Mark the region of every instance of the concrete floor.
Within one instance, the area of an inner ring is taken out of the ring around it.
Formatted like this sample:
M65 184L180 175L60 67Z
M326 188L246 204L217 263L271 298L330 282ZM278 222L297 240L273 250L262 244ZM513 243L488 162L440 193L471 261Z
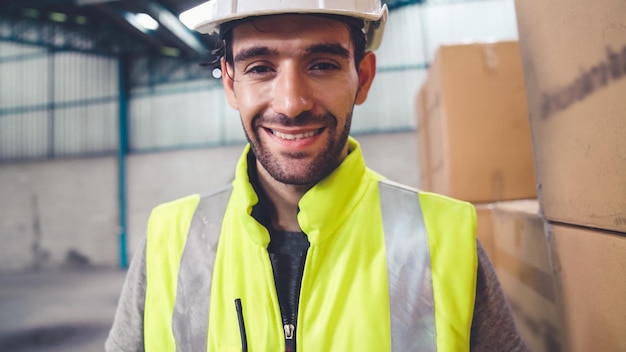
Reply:
M125 275L125 271L113 269L87 268L67 268L50 270L0 274L0 351L23 352L45 351L50 352L100 352L104 350L104 343L113 320L118 298Z

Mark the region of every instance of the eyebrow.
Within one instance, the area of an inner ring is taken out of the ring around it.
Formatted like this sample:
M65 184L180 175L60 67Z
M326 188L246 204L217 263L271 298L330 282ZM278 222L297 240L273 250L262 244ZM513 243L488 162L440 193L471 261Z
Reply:
M267 47L251 47L249 48L245 48L239 51L234 58L234 62L244 61L251 58L259 56L278 56L278 51L274 49L271 49Z
M304 55L319 54L330 54L339 56L345 58L350 58L350 51L339 43L323 43L321 44L315 44L308 47L304 50ZM235 63L236 62L244 61L254 57L263 56L278 56L279 54L278 50L267 47L251 47L240 50L234 58Z
M305 54L315 54L319 53L326 54L331 54L343 57L344 58L350 58L350 51L339 43L326 43L324 44L316 44L309 47L305 50Z

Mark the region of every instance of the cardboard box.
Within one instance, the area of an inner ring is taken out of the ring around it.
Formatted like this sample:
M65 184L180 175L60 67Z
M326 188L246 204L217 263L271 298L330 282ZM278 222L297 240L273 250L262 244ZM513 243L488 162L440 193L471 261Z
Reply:
M596 1L578 0L515 0L521 49L532 132L540 202L544 215L548 220L622 232L626 231L626 2L622 0L600 0Z
M561 288L565 304L565 314L570 335L569 351L575 352L600 351L626 351L626 335L624 331L626 324L626 245L626 233L606 232L580 227L552 224L548 224L548 230L552 243L553 260L556 268L556 277Z
M424 117L418 124L418 143L425 144L424 151L427 155L421 159L425 178L420 185L422 189L477 203L486 203L503 200L536 198L530 131L519 49L516 41L486 44L448 45L439 48L429 70L428 76L419 93Z
M492 212L494 207L494 203L487 203L485 204L474 204L477 215L477 237L493 264L496 265L495 261L496 257L495 250L495 241L493 231L493 225Z
M563 303L554 273L549 244L544 233L544 221L539 213L539 202L535 199L496 203L493 212L493 227L496 251L496 270L506 296L510 303L517 326L531 351L538 352L566 351L567 331L563 314Z

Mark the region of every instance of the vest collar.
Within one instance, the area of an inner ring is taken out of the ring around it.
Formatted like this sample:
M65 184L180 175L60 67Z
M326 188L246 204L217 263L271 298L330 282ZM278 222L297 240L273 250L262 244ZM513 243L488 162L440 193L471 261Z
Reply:
M360 147L357 141L351 137L348 139L349 149L348 155L334 171L304 194L299 203L298 221L302 230L307 235L312 247L328 238L345 219L363 195L369 183L362 181L366 174L366 168ZM233 182L233 198L237 211L243 211L250 217L255 205L259 202L259 198L252 185L249 174L249 163L254 162L254 157L248 157L251 152L249 144L247 145L237 165L235 178ZM266 247L269 242L269 236L267 231L258 231L260 224L256 221L245 221L251 225L245 225L254 241Z

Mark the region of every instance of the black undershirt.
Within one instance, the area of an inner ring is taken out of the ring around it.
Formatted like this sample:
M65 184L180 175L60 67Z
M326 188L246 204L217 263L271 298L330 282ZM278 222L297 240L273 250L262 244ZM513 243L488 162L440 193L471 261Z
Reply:
M265 193L259 185L253 153L248 153L248 177L259 198L258 204L253 207L252 216L260 223L268 229L270 236L270 241L267 248L272 265L277 295L283 322L283 326L293 325L293 335L291 340L286 340L286 352L295 351L295 327L297 323L297 319L300 291L305 258L310 244L306 235L302 232L293 232L281 231L273 229L270 213L271 203Z
M295 324L295 320L297 312L297 302L299 295L301 278L304 261L309 244L306 235L301 232L287 232L271 230L270 233L271 238L268 249L273 265L278 298L283 316L284 324Z
M295 328L297 321L298 307L302 278L302 274L307 251L310 245L306 235L301 232L287 232L270 229L270 242L268 246L268 250L272 264L279 303L284 327L293 326L293 336L289 339L286 338L286 352L295 351Z

